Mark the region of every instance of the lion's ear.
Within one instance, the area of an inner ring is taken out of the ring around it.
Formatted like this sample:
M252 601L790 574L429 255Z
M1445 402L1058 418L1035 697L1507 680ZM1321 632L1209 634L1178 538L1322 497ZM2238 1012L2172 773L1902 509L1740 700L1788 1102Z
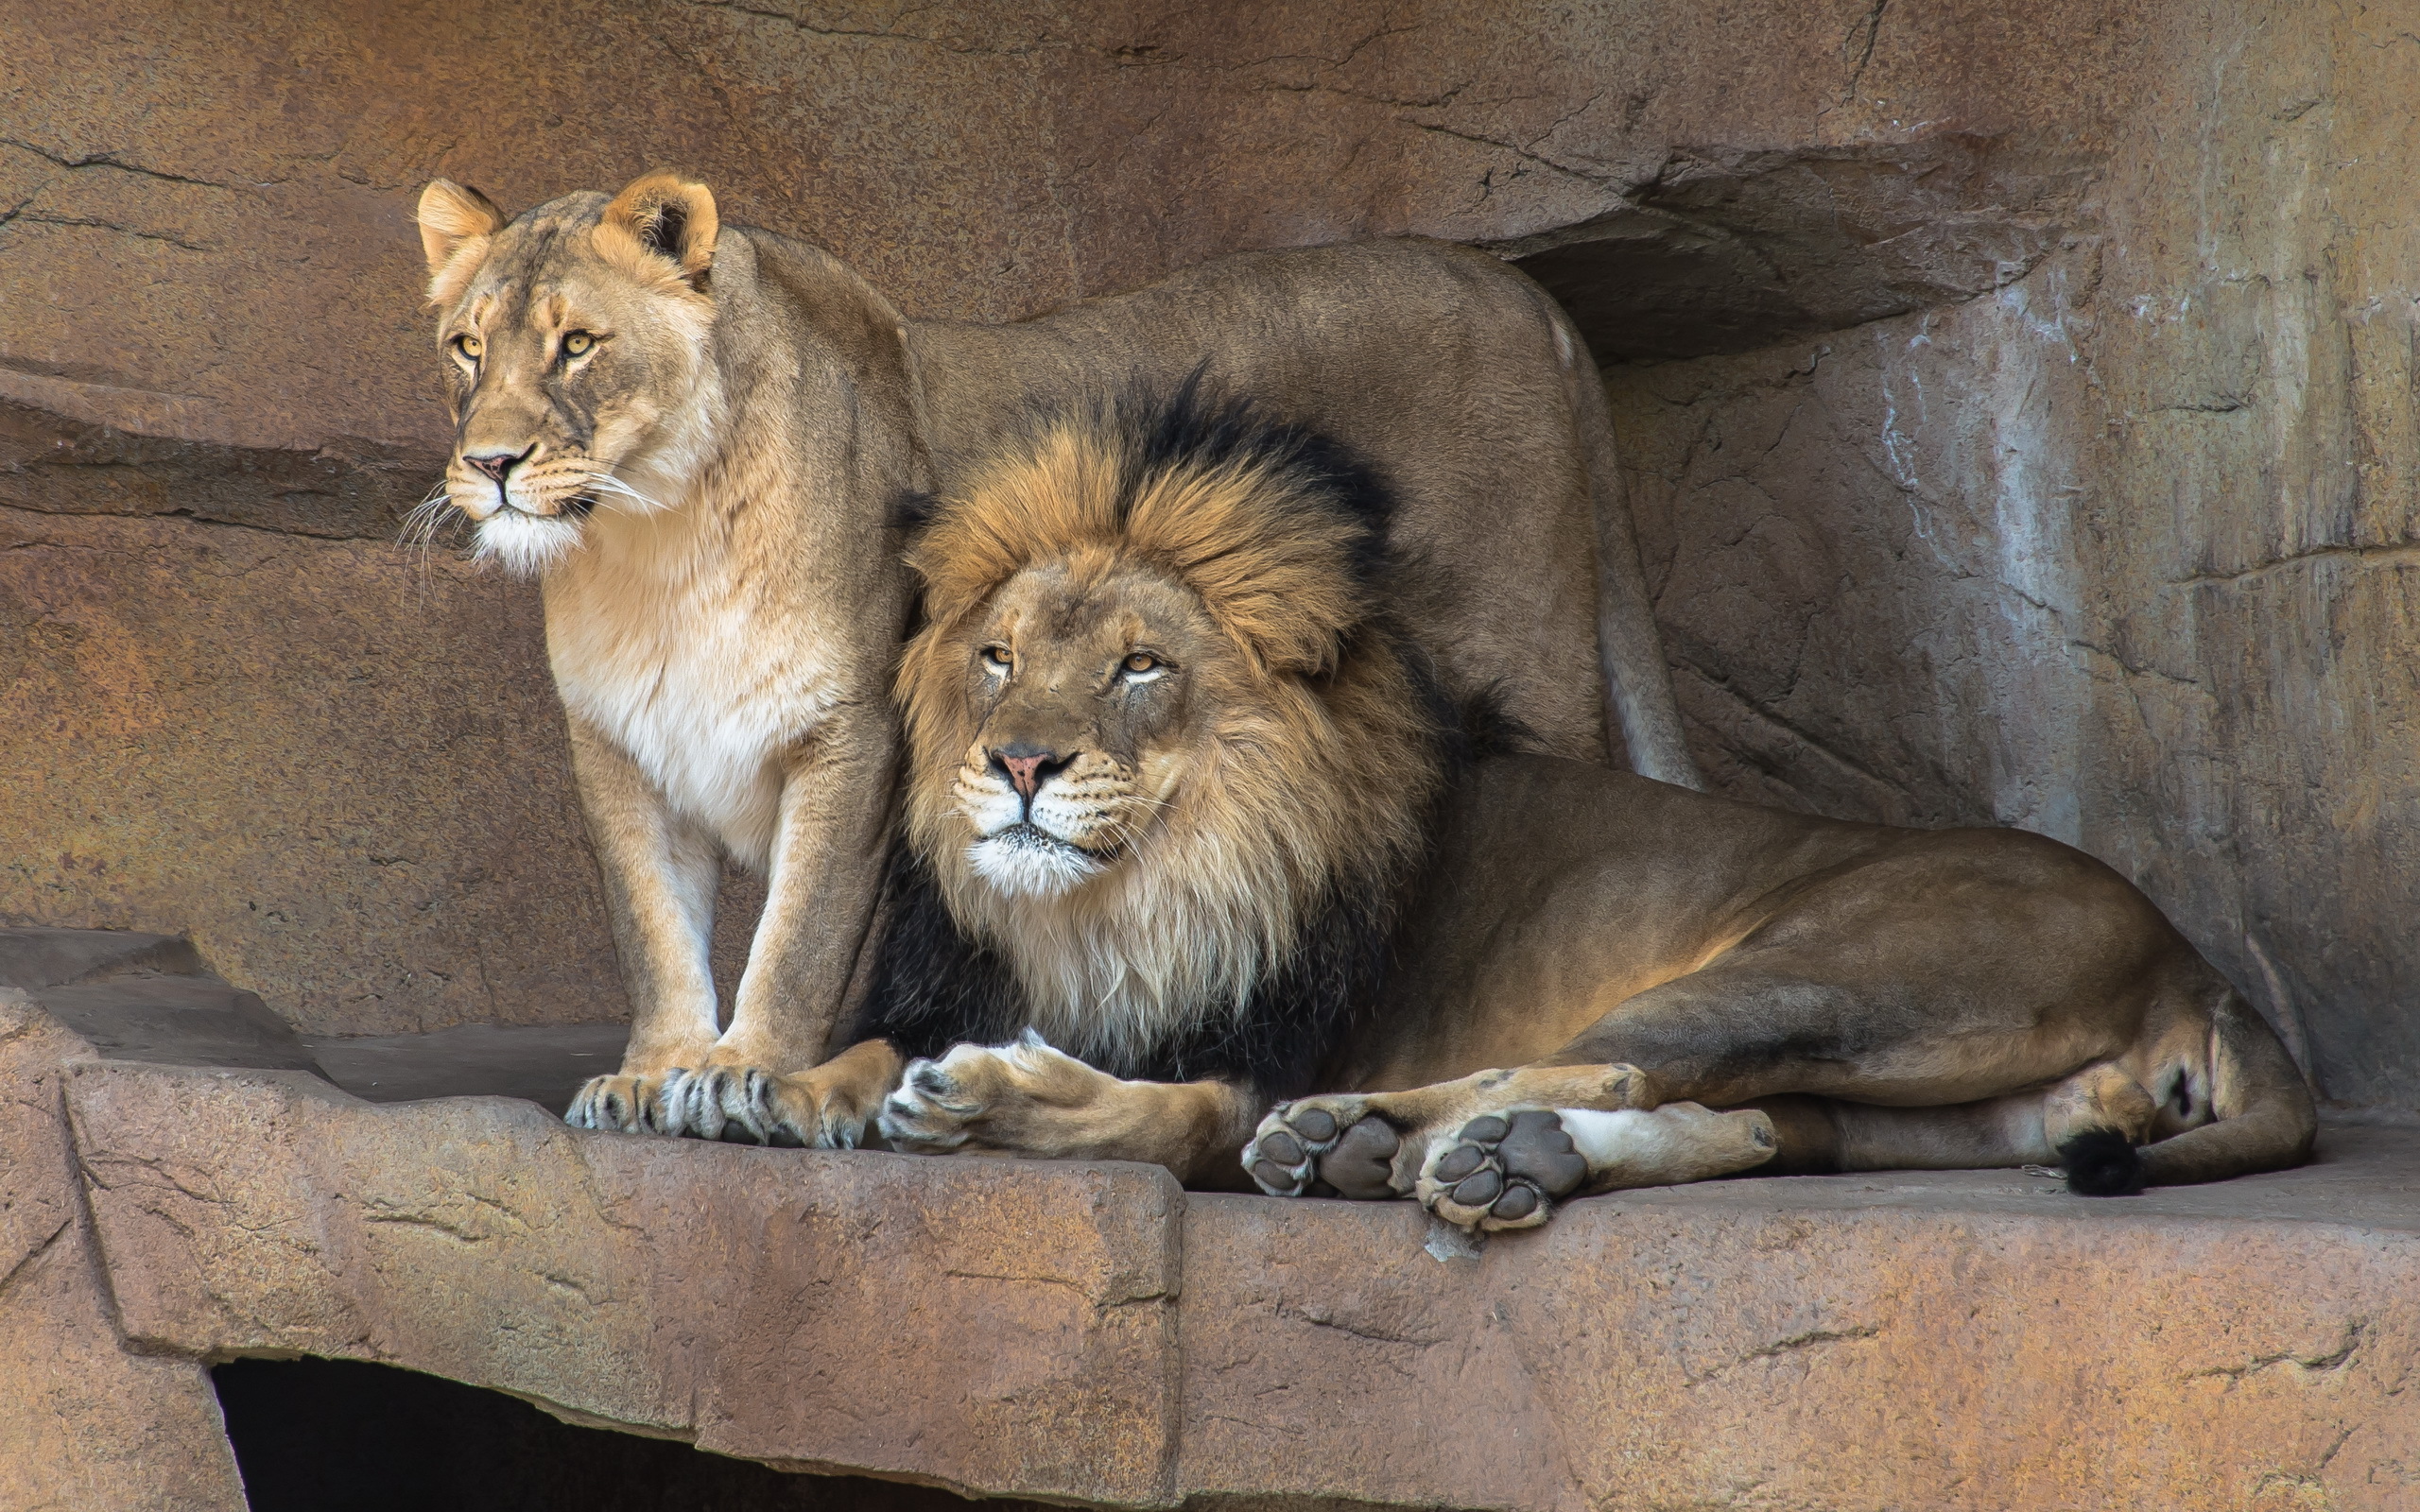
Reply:
M703 183L672 172L654 172L634 180L611 201L603 213L603 223L628 232L646 251L676 263L684 281L702 294L708 287L719 225L713 196Z
M419 199L416 215L432 285L467 243L492 236L506 225L506 216L479 191L441 178L426 184Z

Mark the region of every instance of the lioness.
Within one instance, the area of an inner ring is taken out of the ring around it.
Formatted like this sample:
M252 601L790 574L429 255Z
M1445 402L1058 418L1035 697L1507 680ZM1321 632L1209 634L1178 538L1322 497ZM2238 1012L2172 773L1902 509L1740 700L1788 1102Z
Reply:
M911 485L957 486L967 463L1017 424L1029 395L1060 400L1132 379L1168 381L1201 363L1338 436L1384 472L1401 503L1402 528L1452 580L1421 632L1455 687L1495 686L1550 750L1603 756L1602 659L1630 757L1644 772L1693 782L1622 499L1596 371L1569 321L1532 283L1487 255L1408 240L1230 257L1132 293L1009 327L910 321L825 251L762 230L722 225L704 184L657 173L620 191L566 195L510 220L474 189L432 181L417 210L457 438L441 501L475 524L477 550L542 581L551 666L568 715L574 767L635 1017L622 1069L583 1088L566 1116L575 1125L794 1143L828 1137L810 1090L787 1078L819 1060L854 973L875 894L895 746L885 694L908 600L888 508ZM726 854L769 877L769 896L727 1029L720 1028L707 950L719 865Z
M2314 1120L2305 1085L2268 1027L2128 882L2077 850L2014 830L1920 831L1831 821L1723 800L1592 765L1535 756L1473 759L1417 648L1393 618L1382 489L1313 436L1179 397L1174 404L1053 423L942 500L910 554L929 616L900 667L908 769L895 921L856 1046L812 1075L834 1116L872 1110L894 1147L1156 1160L1190 1183L1374 1196L1412 1194L1449 1221L1493 1230L1539 1224L1565 1195L1766 1167L1795 1171L2063 1162L2074 1191L2105 1194L2290 1164L2306 1155Z

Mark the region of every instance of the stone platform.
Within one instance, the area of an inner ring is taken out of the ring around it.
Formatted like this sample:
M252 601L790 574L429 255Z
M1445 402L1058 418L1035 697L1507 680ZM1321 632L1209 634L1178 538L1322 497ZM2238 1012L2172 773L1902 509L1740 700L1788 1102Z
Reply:
M12 1161L0 1217L0 1344L43 1367L0 1388L0 1457L68 1507L240 1506L203 1365L246 1356L376 1361L513 1394L568 1420L673 1439L784 1469L875 1476L980 1494L1109 1506L1889 1509L2399 1509L2420 1504L2420 1127L2331 1122L2317 1164L2294 1173L2093 1202L2015 1171L1741 1180L1584 1200L1542 1230L1469 1247L1409 1207L1184 1194L1158 1168L769 1150L575 1132L531 1102L493 1097L370 1104L307 1070L172 1065L104 1057L25 996L0 992L0 1138Z

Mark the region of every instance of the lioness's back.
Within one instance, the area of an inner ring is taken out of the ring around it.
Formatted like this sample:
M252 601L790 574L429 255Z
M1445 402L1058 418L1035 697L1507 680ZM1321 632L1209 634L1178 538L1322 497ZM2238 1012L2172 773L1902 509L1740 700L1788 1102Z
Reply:
M943 488L967 459L992 453L1037 410L1080 403L1131 381L1167 392L1197 367L1219 388L1339 441L1379 472L1399 500L1393 538L1430 568L1437 589L1407 618L1451 682L1469 692L1493 685L1545 751L1600 763L1607 755L1598 621L1597 487L1616 487L1594 364L1552 300L1522 274L1487 254L1440 242L1407 239L1239 254L1183 270L1159 283L1008 326L925 323L912 332Z

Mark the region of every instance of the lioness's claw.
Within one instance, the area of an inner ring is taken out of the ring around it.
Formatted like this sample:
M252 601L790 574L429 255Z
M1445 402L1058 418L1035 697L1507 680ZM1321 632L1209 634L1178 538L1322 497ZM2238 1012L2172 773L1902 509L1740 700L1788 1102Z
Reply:
M811 1088L793 1085L795 1081L753 1066L718 1066L693 1073L677 1069L666 1075L663 1099L674 1130L703 1140L795 1147L855 1147L857 1130L844 1119L825 1119Z
M1589 1166L1553 1109L1530 1108L1472 1118L1453 1139L1439 1142L1420 1177L1416 1191L1420 1201L1436 1215L1459 1226L1490 1231L1532 1227L1547 1220L1555 1199L1567 1195L1587 1180Z
M569 1126L631 1133L677 1134L680 1130L676 1112L666 1097L675 1078L685 1074L676 1070L660 1078L639 1075L615 1074L594 1077L578 1091L562 1117Z
M1305 1099L1283 1105L1267 1115L1242 1155L1244 1166L1256 1184L1271 1195L1292 1196L1327 1192L1349 1197L1375 1199L1397 1195L1392 1186L1392 1169L1402 1138L1384 1119L1365 1112L1362 1098L1344 1096Z

